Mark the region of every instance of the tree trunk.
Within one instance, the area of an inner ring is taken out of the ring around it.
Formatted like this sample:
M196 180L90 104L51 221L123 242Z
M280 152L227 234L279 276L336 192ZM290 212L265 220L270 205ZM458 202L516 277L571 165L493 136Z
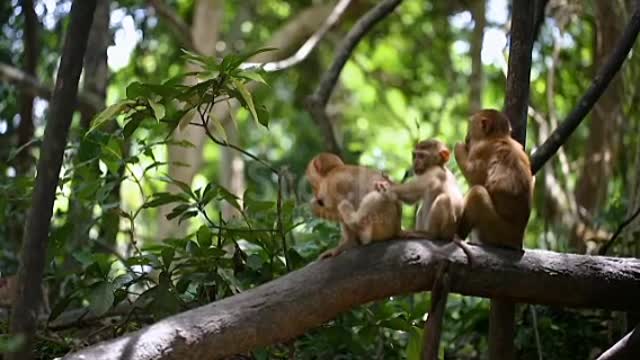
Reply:
M613 309L640 309L640 286L640 260L566 254L528 249L524 254L497 248L469 245L475 265L470 267L465 253L453 243L423 240L390 240L356 248L334 258L313 263L270 282L228 298L167 318L133 333L101 343L63 358L67 360L92 359L142 359L216 359L289 340L334 318L339 314L362 304L395 296L431 289L438 270L443 263L448 263L451 292L466 295L509 299L513 301L571 307L593 307Z
M202 153L205 142L205 134L201 128L189 125L182 130L176 129L174 139L178 141L190 141L196 148L168 145L169 174L172 178L183 182L187 184L191 183L202 162ZM223 0L197 0L193 14L192 39L196 48L201 53L207 56L215 56L215 47L217 43L223 14ZM177 221L166 220L165 216L170 213L173 205L159 207L160 218L159 223L159 238L163 239L170 236L180 236L185 230L188 224L187 220L180 226ZM168 192L179 192L180 188L173 184L168 184ZM191 64L187 64L187 71L192 72L200 70L198 66ZM187 163L188 167L174 165L174 162ZM191 122L199 122L195 113ZM192 85L196 79L190 79ZM220 119L214 118L214 122Z
M594 107L589 127L589 134L582 171L576 186L576 200L579 206L591 217L602 207L608 191L609 180L612 176L614 160L618 157L624 118L622 111L622 97L623 81L622 77L619 73L613 79ZM595 1L596 28L596 41L595 62L596 68L600 68L615 48L616 44L622 33L624 24L618 2L605 2ZM588 251L592 252L595 244L587 244L582 236L571 236L569 245L581 253Z
M31 352L33 344L38 306L41 298L41 285L45 263L49 229L64 151L75 105L79 78L82 68L82 62L87 44L87 40L96 6L96 0L75 0L72 5L70 15L71 19L65 39L48 120L37 166L37 175L30 208L26 222L18 272L18 290L11 318L11 335L23 335L25 341L18 351L8 355L9 359L21 360L34 358Z
M505 103L505 112L512 126L512 137L525 147L526 143L527 113L529 102L529 94L532 50L533 46L535 29L535 1L524 0L514 1L512 10L511 31ZM515 334L515 303L507 299L497 297L492 299L490 310L489 343L489 359L493 360L498 359L510 360L515 358L514 338Z
M484 78L482 59L481 54L486 23L486 19L485 15L486 9L486 5L485 0L477 0L472 2L471 7L471 13L474 20L474 27L471 39L471 50L470 48L472 66L470 80L470 113L474 113L482 109Z

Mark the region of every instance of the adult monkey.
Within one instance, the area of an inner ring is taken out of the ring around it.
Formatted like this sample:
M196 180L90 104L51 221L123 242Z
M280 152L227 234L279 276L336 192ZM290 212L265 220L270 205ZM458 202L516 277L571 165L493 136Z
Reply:
M454 151L460 170L471 186L465 197L463 214L458 230L460 237L465 238L472 229L476 229L479 241L483 243L522 250L524 233L530 216L532 204L533 178L529 158L520 144L511 137L511 127L507 117L501 112L491 109L484 109L471 116L465 143L456 144Z

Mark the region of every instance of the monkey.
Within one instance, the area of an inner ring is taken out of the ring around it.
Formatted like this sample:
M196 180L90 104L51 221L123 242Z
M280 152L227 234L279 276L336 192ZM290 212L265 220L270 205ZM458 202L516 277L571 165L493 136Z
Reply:
M387 240L402 235L401 228L401 203L391 194L387 194L375 191L374 184L379 181L389 181L388 177L381 172L368 167L345 164L338 156L330 153L320 153L311 160L306 169L305 175L312 188L314 196L311 201L311 210L314 215L331 221L339 222L341 226L341 241L336 247L327 251L320 255L320 259L336 256L342 252L361 244L367 244L373 241Z
M404 203L413 204L422 199L422 205L418 211L415 230L424 233L427 238L442 240L452 240L457 233L457 225L461 217L463 208L463 195L454 175L446 166L451 153L444 143L434 139L420 141L412 153L415 178L403 184L391 184L387 182L376 182L376 189L383 192L387 191L394 194Z
M476 230L480 243L522 250L524 233L530 216L532 203L533 181L529 158L521 144L511 138L511 128L508 118L501 112L491 109L485 109L471 115L465 142L456 144L454 154L461 171L471 187L464 199L462 218L458 227L458 234L465 239L472 229Z

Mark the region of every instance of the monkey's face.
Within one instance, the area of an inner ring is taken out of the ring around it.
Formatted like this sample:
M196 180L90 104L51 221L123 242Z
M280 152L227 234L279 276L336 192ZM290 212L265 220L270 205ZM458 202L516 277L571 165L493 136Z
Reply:
M412 154L413 156L413 164L414 172L419 175L425 172L429 167L436 166L442 166L449 160L449 151L444 144L436 140L430 139L432 140L421 141L416 147Z
M314 189L314 195L311 201L311 208L313 215L322 218L333 221L339 221L340 219L337 208L337 200L332 196L330 191L328 191L326 182L321 182L317 189Z

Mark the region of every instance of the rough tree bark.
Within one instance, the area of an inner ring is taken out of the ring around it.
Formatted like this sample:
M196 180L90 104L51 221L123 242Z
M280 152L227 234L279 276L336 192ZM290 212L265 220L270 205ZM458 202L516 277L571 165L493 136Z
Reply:
M11 316L11 334L24 336L24 342L18 351L8 355L8 359L23 360L33 358L32 349L38 308L41 297L41 285L44 269L50 224L63 156L77 94L78 82L82 68L82 62L87 44L87 40L96 6L96 0L75 0L72 5L70 15L70 22L64 43L60 65L52 98L51 107L37 166L37 174L30 208L26 222L18 272L17 294Z
M621 132L624 126L622 103L623 78L618 73L611 81L608 87L594 106L589 127L589 135L586 146L583 167L577 182L575 195L578 206L593 218L602 207L605 199L612 174L614 162L618 157ZM603 65L607 56L615 49L616 41L623 32L623 24L620 20L622 13L618 2L606 2L596 1L594 4L596 25L595 64L598 68ZM596 244L587 244L581 233L569 238L569 245L580 253L591 252L595 249Z
M508 298L520 302L582 308L593 307L624 310L640 308L640 289L637 285L640 280L640 260L565 254L530 249L523 254L503 249L469 245L475 266L469 267L465 253L454 244L447 242L408 240L391 240L353 249L335 258L310 264L275 280L231 297L170 317L140 330L66 356L65 360L96 359L108 360L191 359L217 359L293 338L334 318L339 314L361 304L391 296L430 290L438 269L447 262L451 292L473 296Z

